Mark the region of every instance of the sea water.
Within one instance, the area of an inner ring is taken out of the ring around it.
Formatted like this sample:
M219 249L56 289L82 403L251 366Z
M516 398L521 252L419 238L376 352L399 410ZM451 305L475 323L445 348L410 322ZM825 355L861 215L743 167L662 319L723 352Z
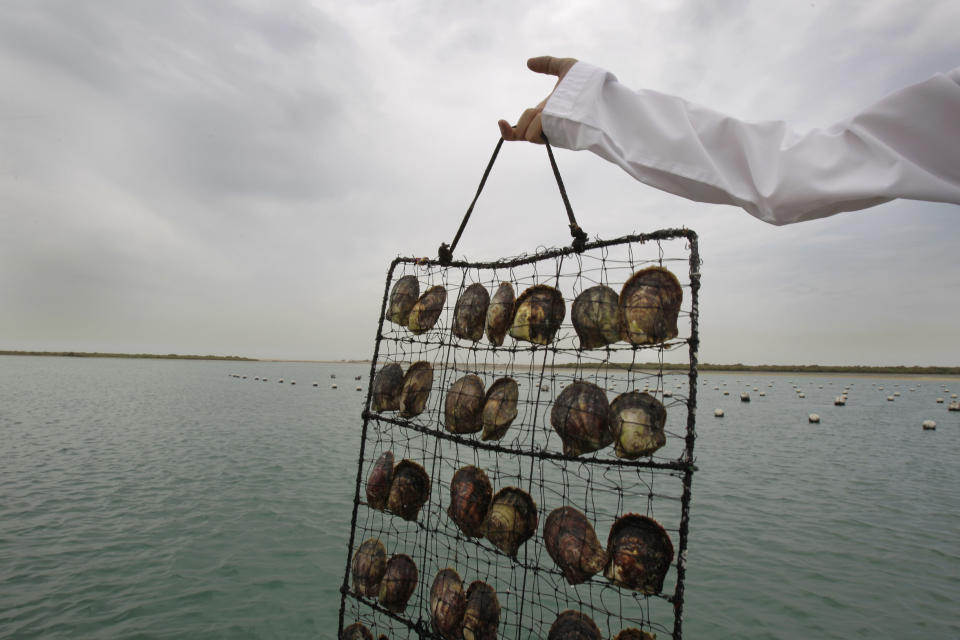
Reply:
M0 638L334 638L357 471L363 401L370 365L32 357L0 357ZM960 390L957 379L705 373L698 386L697 472L693 480L684 628L686 638L960 638L960 416L934 400ZM843 389L849 389L846 407L832 405ZM937 420L935 432L920 429L925 419ZM822 416L819 425L806 420L814 412ZM751 402L740 402L740 392L750 392Z

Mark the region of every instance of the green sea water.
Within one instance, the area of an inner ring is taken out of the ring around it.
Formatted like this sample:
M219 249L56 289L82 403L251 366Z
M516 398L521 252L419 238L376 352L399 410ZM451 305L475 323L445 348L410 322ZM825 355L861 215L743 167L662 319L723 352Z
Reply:
M345 564L368 366L299 363L3 357L0 368L0 638L334 638ZM960 390L960 380L702 374L696 452L699 471L694 475L684 628L686 638L960 638L960 416L934 400ZM833 407L832 400L845 386L850 389L847 407ZM924 419L937 420L936 431L921 431ZM811 411L822 415L818 426L806 422ZM738 400L744 389L752 394L750 404ZM714 408L724 408L725 418L713 418ZM802 386L807 398L800 399L793 385Z

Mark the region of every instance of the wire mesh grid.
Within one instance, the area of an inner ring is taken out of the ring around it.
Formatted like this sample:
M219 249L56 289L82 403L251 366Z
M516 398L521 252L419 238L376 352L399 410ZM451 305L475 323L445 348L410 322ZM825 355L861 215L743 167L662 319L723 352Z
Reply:
M496 638L545 638L560 612L572 609L590 617L606 639L628 627L680 639L691 477L694 465L699 259L696 234L683 228L589 243L582 253L563 248L496 262L441 264L431 260L397 258L388 273L364 413L356 493L342 594L339 630L359 621L378 638L426 638L459 637L459 630L443 636L431 622L431 585L440 569L455 568L465 590L476 580L494 588L500 609ZM543 536L544 522L554 509L570 505L585 515L605 548L609 530L622 515L634 513L652 518L664 528L676 552L661 588L652 595L618 586L600 571L580 584L570 584L549 553ZM634 272L650 266L664 267L678 277L683 293L677 337L658 344L637 346L621 341L595 349L582 349L570 316L571 305L581 292L600 283L618 291ZM612 446L579 455L568 454L551 423L551 410L560 392L577 381L589 381L603 390L610 401L626 391L646 391L666 408L665 446L634 460L617 457ZM503 282L510 282L518 294L535 285L548 285L561 291L566 312L555 338L547 346L508 338L498 347L485 336L476 342L454 336L451 330L456 303L466 287L478 282L491 293ZM506 487L519 487L536 502L537 530L511 556L486 537L467 536L448 512L453 474L470 464L484 471L494 493ZM499 378L510 377L518 383L517 414L500 440L482 440L480 433L453 433L446 427L446 405L453 383L472 373L488 388ZM416 586L404 608L392 612L377 596L358 593L350 565L361 543L372 538L382 541L387 557L406 553L417 566ZM429 478L429 496L412 520L368 503L365 492L372 468L386 451L397 461L410 460L423 467ZM423 410L414 416L370 409L376 374L392 362L407 370L415 362L429 362L433 373ZM419 334L388 320L388 294L400 278L413 275L421 292L438 285L447 293L441 314L431 329Z

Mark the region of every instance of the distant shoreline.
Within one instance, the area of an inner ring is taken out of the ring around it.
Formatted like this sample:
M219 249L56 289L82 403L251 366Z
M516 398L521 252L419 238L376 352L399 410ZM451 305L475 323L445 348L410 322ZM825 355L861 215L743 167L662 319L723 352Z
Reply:
M61 357L98 358L158 359L212 360L235 361L257 361L257 359L237 356L197 355L163 354L135 354L92 352L63 352L29 351L0 350L0 356L38 356Z
M925 376L960 376L960 367L930 366L871 366L849 365L764 365L699 363L698 370L702 372L792 374L896 375ZM313 360L293 359L252 358L239 356L163 354L135 354L92 352L71 352L1 350L0 356L42 356L65 357L157 359L204 360L255 362L295 362L325 364L370 364L370 359ZM661 368L668 371L684 371L689 368L687 364L663 363ZM632 366L638 370L659 370L660 363L636 363ZM547 368L561 369L576 368L577 363L557 364ZM629 363L608 363L611 369L625 369L629 367ZM588 364L581 364L579 368L590 368Z

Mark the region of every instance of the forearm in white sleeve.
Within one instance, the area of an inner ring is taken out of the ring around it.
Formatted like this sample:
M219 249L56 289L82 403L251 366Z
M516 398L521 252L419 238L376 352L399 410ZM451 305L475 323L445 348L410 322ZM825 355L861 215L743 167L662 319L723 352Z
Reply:
M614 163L645 184L695 201L736 205L769 224L786 224L869 207L897 198L960 204L960 67L890 95L835 126L798 135L782 122L744 122L672 96L648 90L634 91L619 83L611 73L581 62L573 66L547 102L542 115L543 129L551 144L570 149L587 149Z

